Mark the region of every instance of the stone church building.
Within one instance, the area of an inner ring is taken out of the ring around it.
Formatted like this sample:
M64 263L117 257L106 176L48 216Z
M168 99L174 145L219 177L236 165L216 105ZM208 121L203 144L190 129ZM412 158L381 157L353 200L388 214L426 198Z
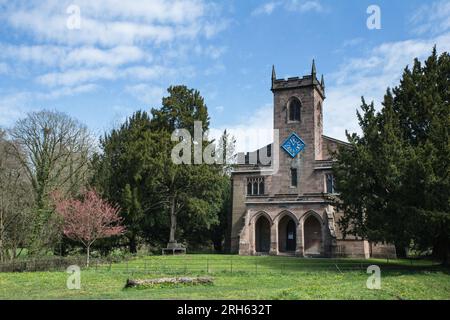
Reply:
M395 250L392 246L372 244L362 239L348 236L344 239L337 223L342 214L332 204L333 198L338 197L334 188L331 153L345 142L323 135L323 103L325 99L325 86L323 78L319 81L316 75L316 68L313 60L311 75L277 80L274 68L272 72L272 89L274 100L274 143L259 150L238 156L238 164L232 174L231 252L246 255L255 255L259 254L333 257L349 256L360 257L395 255Z

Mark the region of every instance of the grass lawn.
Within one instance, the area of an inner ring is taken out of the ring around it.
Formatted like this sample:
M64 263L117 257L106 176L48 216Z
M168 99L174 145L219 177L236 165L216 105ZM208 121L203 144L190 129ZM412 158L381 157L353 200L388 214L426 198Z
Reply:
M67 290L66 285L68 274L63 272L0 273L0 299L450 299L450 272L427 261L392 260L322 259L305 259L286 257L252 257L221 255L187 255L185 256L152 256L134 259L128 262L109 265L94 265L81 272L81 290ZM206 275L214 276L214 284L206 286L187 286L183 285L142 289L137 288L123 289L127 278L143 279L167 276ZM366 288L366 282L369 276L366 272L367 266L373 264L381 267L381 290L370 290Z

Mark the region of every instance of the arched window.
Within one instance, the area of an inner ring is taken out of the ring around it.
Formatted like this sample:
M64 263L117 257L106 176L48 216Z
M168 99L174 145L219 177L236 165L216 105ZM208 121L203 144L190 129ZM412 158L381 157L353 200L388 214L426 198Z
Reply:
M322 104L320 103L318 103L317 108L317 118L318 116L317 121L317 123L320 128L322 125L322 117L323 119L322 110Z
M258 192L258 182L256 181L254 182L253 183L253 192L252 194L256 195L260 194Z
M301 108L301 104L299 100L295 98L294 98L289 102L288 109L288 117L289 121L300 121Z
M331 194L336 193L335 186L335 180L333 174L326 174L326 192Z
M295 168L291 168L291 187L297 187L298 185L298 176L297 169Z
M247 178L247 195L249 196L253 196L264 195L265 192L264 177L250 177L252 178Z

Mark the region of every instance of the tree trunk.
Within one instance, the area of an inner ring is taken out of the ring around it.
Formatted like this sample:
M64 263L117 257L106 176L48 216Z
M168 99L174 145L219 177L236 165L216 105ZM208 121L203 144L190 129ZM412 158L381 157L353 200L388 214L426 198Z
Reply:
M130 253L135 254L133 253L137 253L137 249L136 236L134 235L132 235L129 240L129 247Z
M89 267L90 259L90 245L88 245L87 248L87 254L86 267Z
M223 246L222 241L216 240L217 241L213 241L214 250L217 252L222 253L223 251Z
M175 236L177 224L177 219L175 207L175 197L174 195L171 199L170 208L170 233L169 242L171 243L176 243Z
M0 263L4 262L4 258L3 254L4 250L3 247L3 243L2 236L0 236Z
M433 253L432 251L433 257L434 257L440 260L444 266L448 266L449 262L448 258L449 250L449 238L445 235L439 237L437 241L433 247Z
M4 234L3 225L3 211L0 207L0 262L4 262L4 257L3 252L4 254L3 241Z
M395 244L395 247L397 258L406 258L407 256L406 247L401 244Z

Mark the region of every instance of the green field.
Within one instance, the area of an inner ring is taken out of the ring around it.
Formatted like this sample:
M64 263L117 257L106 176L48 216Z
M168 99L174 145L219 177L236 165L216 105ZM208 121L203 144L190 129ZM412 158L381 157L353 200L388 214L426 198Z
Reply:
M221 255L188 255L171 257L151 256L116 264L94 264L88 269L81 271L81 290L70 290L66 289L67 272L58 272L0 273L0 299L450 299L450 271L424 260L416 261L405 260L305 259L286 257L252 257ZM214 284L206 286L187 286L181 285L169 287L123 289L127 278L144 279L183 275L208 275L214 277ZM366 288L366 282L369 276L366 272L367 266L373 264L381 267L381 290L370 290Z

